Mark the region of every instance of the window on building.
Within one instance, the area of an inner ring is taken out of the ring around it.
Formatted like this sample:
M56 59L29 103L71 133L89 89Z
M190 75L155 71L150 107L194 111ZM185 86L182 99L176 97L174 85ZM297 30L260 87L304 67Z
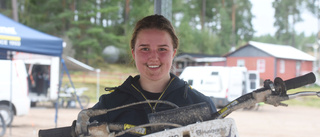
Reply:
M265 61L264 59L258 59L257 62L257 69L259 72L260 73L264 73L265 71L265 66L266 68Z
M241 67L245 67L245 60L241 59L240 59L238 60L237 61L237 66Z
M300 76L301 68L301 61L297 61L296 64L296 76Z
M279 73L285 73L285 60L280 60L279 64L280 62L279 67Z
M250 88L251 89L256 89L257 87L256 88L256 83L257 75L255 74L249 74Z

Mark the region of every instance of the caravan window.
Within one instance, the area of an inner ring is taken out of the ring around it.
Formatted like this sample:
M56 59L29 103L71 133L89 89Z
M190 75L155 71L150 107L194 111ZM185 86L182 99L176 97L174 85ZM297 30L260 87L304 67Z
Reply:
M249 79L251 80L255 80L256 79L256 75L254 74L249 74Z
M250 89L256 89L256 85L255 82L251 81L250 84Z
M250 88L251 89L256 89L257 87L256 86L256 82L255 81L257 78L256 74L249 74Z
M31 93L35 93L39 95L44 94L42 95L47 95L48 90L50 86L50 66L48 65L33 64L29 64L28 67L28 76L29 90Z
M212 72L211 75L219 75L219 72Z

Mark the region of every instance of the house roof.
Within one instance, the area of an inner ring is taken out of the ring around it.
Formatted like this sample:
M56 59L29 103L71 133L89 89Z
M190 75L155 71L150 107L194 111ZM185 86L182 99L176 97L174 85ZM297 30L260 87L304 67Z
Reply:
M300 60L315 61L315 57L312 56L306 53L291 46L285 45L278 45L265 43L250 41L249 44L271 55L278 58L291 59Z
M193 53L181 53L177 55L177 57L184 56L189 56L194 58L198 58L213 57L220 57L222 56L214 55L201 54Z
M196 62L216 62L225 61L226 59L227 58L215 55L198 54L195 53L182 53L178 55L177 55L174 60L177 61L181 61L186 59L195 61Z
M246 46L250 45L267 53L274 57L279 58L287 59L302 60L311 61L315 61L315 57L312 56L306 53L291 46L285 45L280 45L265 43L258 42L252 41L250 41Z

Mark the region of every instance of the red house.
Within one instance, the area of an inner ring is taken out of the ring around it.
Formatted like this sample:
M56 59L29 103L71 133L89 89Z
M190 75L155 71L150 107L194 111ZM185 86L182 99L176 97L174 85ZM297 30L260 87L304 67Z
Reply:
M305 74L313 70L313 62L315 61L315 57L301 51L291 46L283 45L279 45L263 43L250 41L250 42L234 51L227 54L225 56L227 60L226 62L226 66L245 66L249 70L256 70L260 72L260 77L262 80L269 79L274 80L275 77L280 77L284 80Z

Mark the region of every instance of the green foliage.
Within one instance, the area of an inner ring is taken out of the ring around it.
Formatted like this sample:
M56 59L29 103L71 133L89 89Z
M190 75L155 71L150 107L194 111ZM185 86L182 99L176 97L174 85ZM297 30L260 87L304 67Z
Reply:
M174 18L173 22L178 29L180 39L181 47L180 52L204 53L209 54L223 55L227 53L230 49L233 44L238 45L244 41L250 40L253 36L253 31L251 23L252 15L250 11L252 6L248 0L240 0L235 3L231 1L201 0L190 0L188 1L173 1L174 8L173 11L173 15L179 18ZM232 14L233 12L232 7L235 6L235 18L232 18ZM233 26L233 20L235 25Z
M315 96L309 96L305 97L301 97L286 101L282 102L288 104L290 106L304 106L315 107L320 108L320 101L319 97ZM292 94L297 92L306 91L319 91L319 87L317 86L311 86L309 87L305 87L294 89L288 91L288 94Z
M275 21L274 26L277 27L277 30L275 35L278 39L280 41L284 44L289 45L295 46L296 45L295 40L295 36L294 25L299 22L302 21L300 14L300 8L302 4L303 0L280 1L279 1L277 0L273 2L273 6L275 9L275 13L274 18L275 16Z
M154 13L154 0L68 0L52 0L48 1L28 0L18 0L20 22L26 25L46 33L70 40L68 44L75 50L75 58L88 64L94 66L104 64L102 56L102 52L105 47L112 45L120 49L121 53L119 62L128 64L131 60L131 53L129 45L131 34L135 24L138 20L146 16ZM275 35L271 34L265 36L253 37L254 30L251 21L253 17L251 10L252 5L249 0L236 0L231 1L225 0L172 0L172 21L178 35L180 43L180 48L178 52L200 53L207 54L223 55L229 52L232 46L238 47L251 40L269 43L294 45L298 48L305 50L310 50L303 45L314 43L315 36L306 36L303 34L296 34L293 29L294 24L301 21L300 14L300 10L307 9L315 14L319 9L315 4L315 0L302 0L282 1L276 0L272 3L275 10L275 25L278 29ZM0 12L11 17L11 1L0 0ZM68 52L63 53L68 55Z

